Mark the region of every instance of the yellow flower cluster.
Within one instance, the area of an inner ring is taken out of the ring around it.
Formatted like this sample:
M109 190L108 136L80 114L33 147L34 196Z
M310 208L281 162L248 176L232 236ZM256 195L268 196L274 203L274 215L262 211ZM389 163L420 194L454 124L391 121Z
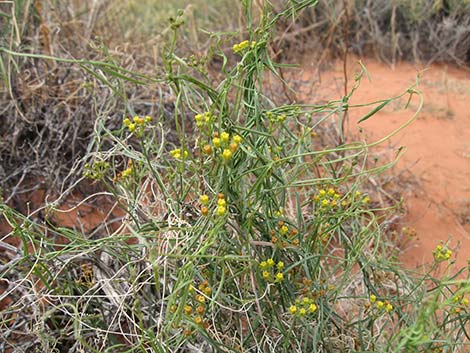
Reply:
M282 271L284 268L284 262L280 261L276 264L274 260L270 257L268 260L260 262L259 267L260 267L263 279L269 282L274 283L278 283L283 281L284 279L284 275Z
M131 165L130 167L126 168L121 174L122 177L125 178L130 177L128 176L132 175L133 170Z
M207 280L203 280L198 286L196 291L195 287L191 284L189 287L189 292L191 295L188 299L183 308L183 313L193 322L197 325L203 328L208 328L208 322L204 320L204 316L207 311L206 304L206 297L210 297L212 290ZM184 332L185 335L188 336L193 332L190 327L187 327ZM171 308L172 313L177 311L177 307L176 305Z
M195 118L196 126L199 128L210 125L211 121L213 121L214 117L211 112L206 112L204 113L195 115L194 120Z
M134 116L131 122L131 119L127 118L124 119L123 124L128 128L129 132L133 133L137 131L138 132L142 133L144 128L146 124L150 123L152 119L150 116L141 117L137 116Z
M220 193L219 193L217 197L217 206L215 210L215 214L220 217L223 217L227 212L227 202L226 202L224 194ZM209 210L208 206L210 201L208 196L204 194L200 196L199 200L201 204L201 213L203 216L207 216L209 214Z
M133 164L132 160L129 160L127 168L121 172L115 177L113 181L116 182L120 180L121 178L124 179L128 178L134 173Z
M463 310L468 310L470 303L469 299L461 295L458 295L453 298L454 309L453 307L453 309L454 313L458 314Z
M267 111L266 114L267 119L272 123L280 123L284 122L287 118L286 114L282 114L278 115L271 112L272 111Z
M358 199L362 199L360 201L360 202L365 205L370 203L371 201L370 197L367 195L363 197L362 196L362 193L360 191L356 191L355 194L355 198Z
M394 309L392 304L387 300L383 301L379 300L377 300L377 297L373 294L372 294L369 299L369 301L368 305L365 306L370 307L374 304L375 304L376 309L379 311L384 311L388 313L392 312L393 310Z
M237 135L230 136L230 134L226 132L219 133L215 132L212 140L212 144L206 144L203 148L203 152L208 155L211 155L214 151L214 149L220 153L221 158L223 162L227 163L231 160L232 156L238 149L240 144L243 140L241 136Z
M297 229L293 228L290 229L288 225L286 225L284 221L280 220L277 223L277 230L271 230L271 242L280 248L285 248L290 245L295 246L299 246L299 241L297 237L298 233ZM277 211L276 214L277 215L281 213L280 211Z
M84 170L85 168L84 175L86 177L95 180L102 179L105 175L110 167L109 163L105 161L97 161L92 164L92 165L88 164L88 163L84 165Z
M433 252L433 255L436 262L441 262L450 259L452 255L452 251L445 246L439 245L438 245Z
M290 306L289 309L290 314L295 316L302 317L306 316L308 314L312 314L316 312L317 311L317 307L313 300L314 299L312 299L308 297L304 297L301 299L296 299L295 304Z
M170 155L174 158L178 160L183 160L188 158L189 154L190 153L186 150L182 150L178 148L171 151L170 150Z
M339 199L341 198L341 195L332 188L327 189L329 190L322 189L321 188L315 196L314 194L314 200L318 207L322 209L330 209L334 208L338 206ZM343 201L342 206L344 207L348 205L347 201Z
M246 49L250 47L253 48L256 46L256 41L251 41L245 40L235 45L234 44L232 48L234 53L240 53L244 51Z

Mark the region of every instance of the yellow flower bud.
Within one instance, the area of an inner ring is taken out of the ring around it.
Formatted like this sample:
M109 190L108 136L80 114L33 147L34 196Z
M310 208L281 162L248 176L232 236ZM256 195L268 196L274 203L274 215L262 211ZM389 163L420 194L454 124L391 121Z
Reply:
M291 305L293 306L290 306L289 310L292 315L294 315L297 311L297 307L295 305Z
M232 152L228 149L224 149L224 150L222 154L222 158L226 161L228 161L232 156Z
M217 209L217 215L220 216L224 216L226 212L226 208L223 206L218 206Z
M221 134L221 140L223 143L227 143L229 141L230 137L229 133L225 132L224 132L222 133Z

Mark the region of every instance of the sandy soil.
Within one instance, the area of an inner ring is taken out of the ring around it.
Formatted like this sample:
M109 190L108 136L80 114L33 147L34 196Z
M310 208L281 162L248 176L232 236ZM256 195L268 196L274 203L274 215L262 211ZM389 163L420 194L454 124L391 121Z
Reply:
M424 106L419 116L412 124L378 147L380 151L396 151L401 146L406 146L407 150L392 172L396 175L401 175L403 194L407 211L402 225L415 230L418 234L402 251L402 261L410 268L432 260L432 251L441 241L445 242L449 241L449 246L457 252L456 263L457 267L465 266L470 257L470 71L435 65L427 67L405 63L397 64L394 68L374 61L363 61L371 77L371 81L364 77L350 104L361 104L398 95L403 92L416 81L417 73L423 70L419 88L424 94ZM408 111L403 110L408 97L397 102L393 102L373 117L358 125L357 121L373 107L351 110L348 131L348 136L360 136L370 142L377 140L393 131L411 117L412 113L418 107L418 99L414 98ZM321 97L333 99L342 95L344 91L344 78L342 62L334 63L329 70L320 73L307 62L303 64L302 76L304 82L320 83L321 92L312 96L312 102ZM354 72L361 71L357 60L348 61L349 88L354 81Z

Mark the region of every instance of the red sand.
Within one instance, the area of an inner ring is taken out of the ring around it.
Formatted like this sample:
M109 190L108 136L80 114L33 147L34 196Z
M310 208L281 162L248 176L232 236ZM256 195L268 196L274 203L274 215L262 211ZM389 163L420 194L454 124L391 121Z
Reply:
M391 146L396 150L401 146L407 146L406 153L399 161L393 173L397 174L406 170L414 180L414 185L402 185L407 209L404 225L416 229L418 236L402 251L402 260L407 266L412 267L432 260L432 251L440 241L450 240L449 245L457 254L456 263L458 267L465 266L470 258L470 71L443 66L433 65L422 74L420 88L424 95L424 106L419 116L412 124L378 147L384 150ZM387 98L400 94L415 82L418 72L426 68L406 63L397 64L394 69L387 65L365 59L364 63L371 77L371 83L364 77L359 88L352 97L351 104L359 104ZM414 98L411 104L411 110L403 111L407 97L398 103L392 103L376 115L358 125L357 120L374 107L355 109L351 111L348 132L349 136L359 136L359 126L364 129L366 141L372 142L385 136L404 123L418 106L418 98ZM304 63L303 79L310 81L320 79L319 96L331 100L342 96L344 91L342 63L336 63L332 69L319 73L311 67ZM359 72L361 67L351 60L348 64L349 88L353 83L354 72ZM313 103L320 97L314 97Z

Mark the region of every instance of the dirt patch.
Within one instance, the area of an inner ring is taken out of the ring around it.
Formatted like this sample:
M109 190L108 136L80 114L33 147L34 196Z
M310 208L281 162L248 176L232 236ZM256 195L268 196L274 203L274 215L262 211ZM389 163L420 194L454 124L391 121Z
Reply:
M361 104L394 96L403 92L416 81L417 74L421 71L422 75L419 88L423 91L425 102L421 114L412 124L384 143L373 149L376 154L390 156L401 146L405 146L407 150L392 172L397 176L406 174L408 181L400 186L405 199L406 215L402 225L416 230L417 236L402 251L402 259L406 265L412 267L432 260L432 250L441 242L449 241L450 246L457 253L456 266L465 266L470 258L470 116L469 110L470 92L470 73L466 70L436 65L424 67L407 63L401 63L393 67L373 61L364 61L371 78L370 82L364 77L350 104ZM404 111L407 97L390 104L376 115L360 124L357 121L373 107L355 109L351 111L350 118L347 128L349 136L359 137L371 142L377 140L393 131L406 121L418 105L418 99L413 99L410 106L411 110ZM317 90L310 101L315 103L322 99L334 99L343 95L344 89L344 79L342 63L338 62L332 65L331 69L321 73L306 62L303 66L302 75L303 83L314 85L320 81L321 91ZM354 73L360 70L355 59L348 63L349 88L353 83Z

